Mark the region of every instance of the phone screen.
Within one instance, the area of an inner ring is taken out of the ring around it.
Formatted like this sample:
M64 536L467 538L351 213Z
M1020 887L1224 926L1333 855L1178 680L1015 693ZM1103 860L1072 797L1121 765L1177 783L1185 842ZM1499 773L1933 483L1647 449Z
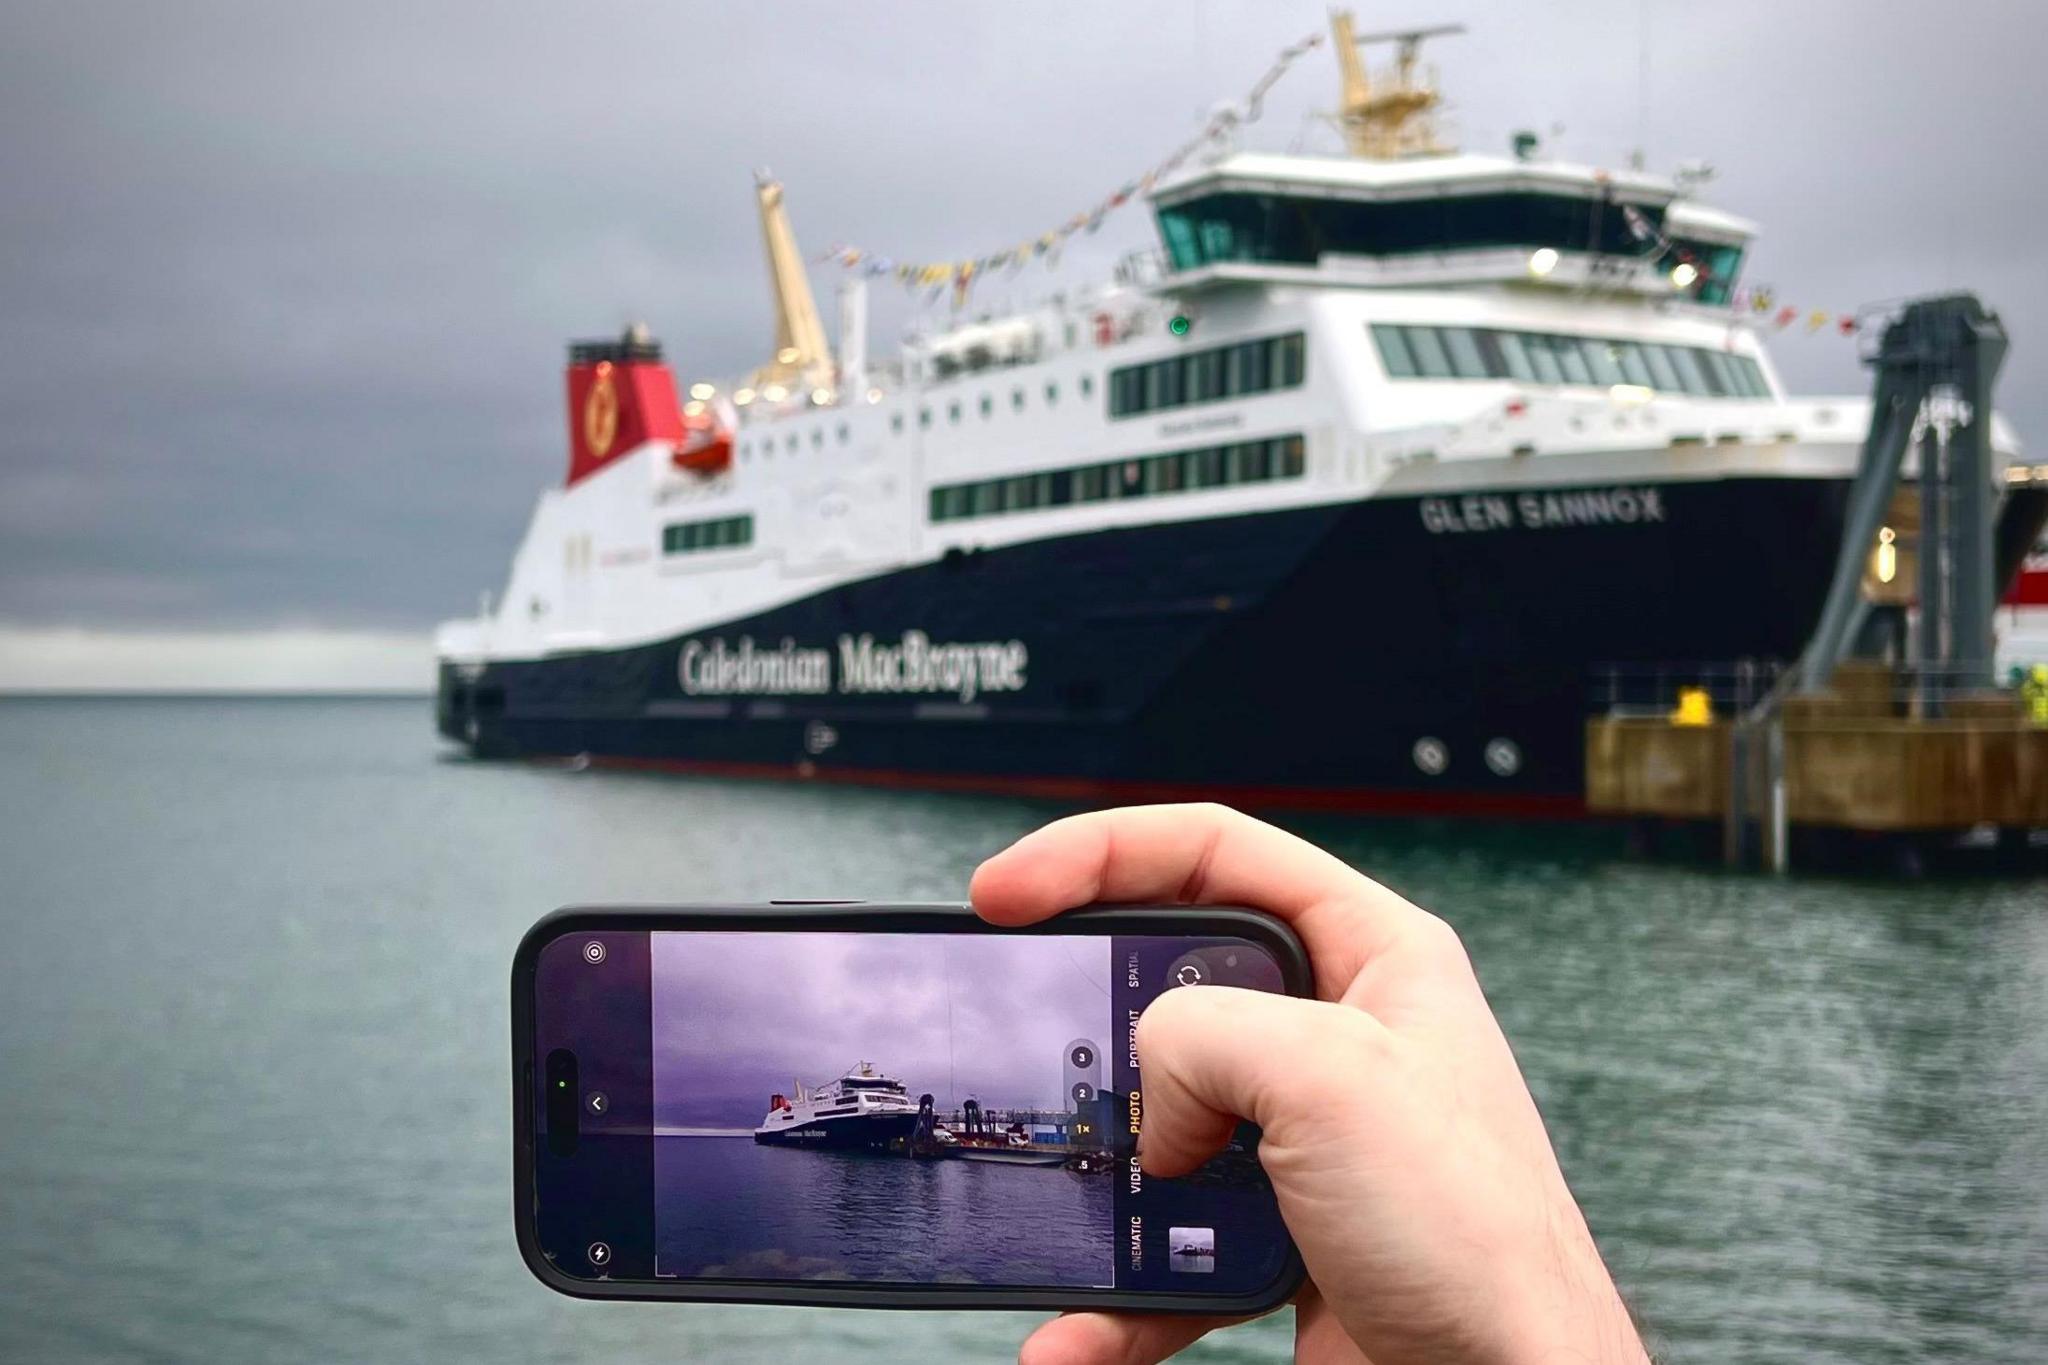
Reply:
M637 932L568 932L542 945L534 964L534 1236L555 1268L578 1279L776 1283L837 1281L872 1285L1213 1294L1255 1294L1286 1272L1291 1252L1257 1154L1258 1131L1242 1124L1225 1151L1185 1179L1144 1176L1134 1154L1145 1095L1133 1037L1138 1016L1163 991L1219 984L1282 992L1284 972L1267 949L1245 938L1104 934L704 930Z

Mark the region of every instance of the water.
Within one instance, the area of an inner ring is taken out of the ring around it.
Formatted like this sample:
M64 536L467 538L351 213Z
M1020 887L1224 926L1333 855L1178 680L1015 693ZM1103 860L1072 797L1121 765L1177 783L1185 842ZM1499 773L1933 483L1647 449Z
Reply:
M1110 1285L1114 1274L1113 1175L958 1160L914 1161L878 1154L758 1146L748 1138L669 1137L656 1140L658 1258L661 1271L682 1274L917 1281L956 1280L988 1284Z
M1023 802L678 779L438 760L421 702L0 702L0 1001L0 1258L0 1359L100 1361L780 1361L822 1346L836 1358L1003 1359L1035 1316L580 1304L550 1294L521 1267L510 1233L506 971L515 938L543 910L572 901L852 895L957 898L975 861L1052 812ZM1755 880L1621 861L1588 834L1315 822L1301 828L1458 923L1551 1121L1565 1166L1622 1284L1671 1361L1998 1361L2036 1357L2048 1335L2048 883ZM1195 1355L1212 1362L1286 1359L1285 1321L1234 1329Z

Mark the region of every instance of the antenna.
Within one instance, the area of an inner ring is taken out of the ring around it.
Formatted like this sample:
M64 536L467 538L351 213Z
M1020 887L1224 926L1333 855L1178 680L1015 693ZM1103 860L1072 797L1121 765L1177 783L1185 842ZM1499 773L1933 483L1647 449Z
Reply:
M1332 10L1330 18L1341 78L1341 106L1336 118L1351 155L1379 159L1440 153L1447 150L1437 139L1432 115L1442 99L1433 74L1418 78L1418 56L1422 43L1431 38L1458 35L1466 31L1461 23L1357 35L1349 10ZM1374 77L1368 74L1361 48L1388 42L1396 48L1392 65Z

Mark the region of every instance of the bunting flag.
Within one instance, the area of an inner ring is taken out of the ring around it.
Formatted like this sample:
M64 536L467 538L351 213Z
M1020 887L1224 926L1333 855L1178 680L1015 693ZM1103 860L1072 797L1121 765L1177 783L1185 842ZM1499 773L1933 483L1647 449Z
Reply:
M1014 272L1032 261L1043 261L1049 268L1057 263L1062 246L1076 234L1094 234L1112 213L1144 195L1197 154L1204 145L1260 118L1265 97L1296 60L1325 41L1317 32L1282 50L1239 105L1221 105L1198 132L1155 165L1123 184L1090 208L1076 213L1059 226L1007 248L979 256L939 262L903 262L856 245L835 244L815 259L872 277L891 277L910 292L924 291L935 300L951 285L956 306L962 306L976 281L992 271Z
M1855 336L1865 325L1863 317L1857 310L1840 311L1780 305L1772 288L1764 286L1737 289L1730 294L1730 308L1737 315L1765 319L1780 332L1804 318L1808 335L1829 327L1842 337ZM1621 208L1628 231L1648 248L1693 268L1701 282L1710 281L1715 273L1710 264L1680 243L1667 236L1634 205L1623 204Z
M1784 331L1803 321L1808 335L1827 330L1844 337L1856 336L1883 314L1873 313L1867 317L1862 310L1834 310L1802 307L1779 303L1772 288L1761 286L1734 290L1730 303L1731 311L1738 316L1751 318L1778 331Z

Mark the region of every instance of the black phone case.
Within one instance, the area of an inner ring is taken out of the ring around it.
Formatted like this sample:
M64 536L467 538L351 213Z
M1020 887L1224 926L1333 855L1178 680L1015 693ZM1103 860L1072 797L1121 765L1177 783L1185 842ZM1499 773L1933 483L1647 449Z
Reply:
M545 916L526 933L515 952L511 974L514 1188L515 1229L521 1256L534 1276L554 1291L583 1299L742 1303L851 1308L1041 1310L1104 1309L1216 1315L1257 1315L1279 1307L1293 1297L1305 1275L1298 1253L1290 1246L1283 1270L1265 1290L1249 1295L1063 1288L865 1284L838 1281L660 1280L588 1280L563 1274L546 1258L538 1243L531 1200L535 1169L533 1099L525 1079L533 1062L533 1005L535 966L541 946L560 936L584 931L842 931L1022 934L1174 934L1240 937L1266 948L1278 963L1289 995L1312 996L1312 973L1300 942L1286 924L1262 912L1227 906L1099 906L1073 911L1034 925L1015 928L991 925L966 905L794 900L759 904L569 907Z

